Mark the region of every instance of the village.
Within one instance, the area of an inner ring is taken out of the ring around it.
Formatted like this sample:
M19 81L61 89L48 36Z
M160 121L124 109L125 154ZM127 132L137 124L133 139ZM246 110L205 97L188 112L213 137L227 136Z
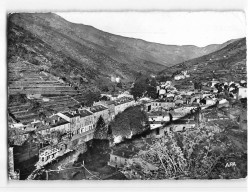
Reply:
M190 77L185 70L181 75L176 75L172 81L160 82L156 81L156 99L144 95L136 100L129 91L122 91L116 95L106 93L102 93L100 101L94 102L92 106L85 106L74 104L68 109L59 108L58 112L54 113L49 116L37 118L35 114L32 119L32 114L26 120L15 120L16 115L22 116L22 110L21 106L12 106L9 110L9 139L11 142L9 149L10 155L10 175L11 179L20 179L20 170L15 170L15 162L22 163L31 160L38 170L53 162L62 156L73 151L78 151L82 154L87 151L87 143L91 142L94 138L95 129L100 118L103 120L106 127L114 120L117 115L123 112L128 108L138 106L148 117L149 128L144 130L146 133L144 137L148 142L152 138L159 138L167 136L172 132L180 132L191 131L204 125L207 128L217 131L223 131L222 127L223 121L231 121L242 131L247 131L246 111L237 113L237 110L232 112L233 106L233 102L246 102L247 94L247 83L243 79L239 82L221 82L213 79L207 83L202 83L198 85L192 83L192 87L187 90L177 89L174 82ZM140 139L129 142L124 142L127 137L115 136L109 146L111 150L109 154L108 166L113 167L121 172L128 179L141 179L145 177L137 171L134 164L140 164L150 170L157 170L155 166L147 162L139 162L135 160L135 156L142 148L146 148L146 144ZM68 103L76 101L80 103L80 95L74 96L68 96L49 97L44 99L40 94L30 94L26 96L38 102L46 104L50 101L54 101L54 106L64 98ZM111 81L119 83L120 79L115 79L111 78ZM132 140L132 133L128 139ZM28 106L23 105L25 110ZM31 143L26 141L32 139Z

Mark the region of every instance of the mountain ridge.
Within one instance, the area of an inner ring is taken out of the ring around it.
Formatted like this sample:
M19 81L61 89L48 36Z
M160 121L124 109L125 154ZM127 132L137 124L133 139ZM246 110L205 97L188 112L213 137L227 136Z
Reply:
M196 46L187 46L165 45L158 43L153 43L142 40L143 39L128 38L99 30L92 26L68 22L64 18L52 13L15 13L8 16L8 33L11 32L12 39L7 38L10 44L8 44L8 60L18 57L27 61L31 61L36 60L36 65L41 66L45 65L55 74L61 77L65 77L71 81L71 75L81 76L92 83L110 82L111 75L118 76L124 81L134 81L135 77L141 72L145 74L156 74L164 69L164 67L169 67L176 63L185 61L190 58L214 51L224 47L228 43L220 44L215 44L200 48ZM19 56L15 55L18 50L24 51ZM18 34L18 30L23 34L28 34L27 38L23 35ZM19 45L19 49L14 45ZM30 56L28 59L26 52Z
M170 67L170 70L166 69L160 72L158 75L162 75L173 76L183 71L188 71L191 76L190 80L208 80L213 78L218 80L221 79L224 81L239 81L242 79L246 79L246 37L232 40L226 46L218 50L203 56L186 61Z

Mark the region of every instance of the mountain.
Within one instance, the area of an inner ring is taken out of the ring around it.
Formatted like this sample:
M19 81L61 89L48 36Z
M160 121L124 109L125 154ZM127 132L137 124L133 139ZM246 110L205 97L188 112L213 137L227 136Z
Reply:
M246 63L246 38L241 38L234 40L230 41L226 46L218 50L206 55L180 63L162 71L157 75L162 76L168 76L170 77L179 74L183 71L187 71L190 76L189 80L195 80L208 81L214 78L219 80L228 81L239 81L242 79L246 80L247 76Z
M101 31L93 27L81 24L75 24L67 21L58 15L51 13L16 13L8 15L8 60L12 60L15 58L29 62L38 66L46 66L53 73L71 80L71 75L75 76L82 75L82 79L94 82L97 80L100 84L103 80L110 80L110 75L118 76L123 80L129 81L134 79L138 72L142 72L147 74L156 73L164 69L164 67L170 66L184 61L190 59L204 55L223 47L226 43L219 45L215 44L204 47L198 47L190 45L186 46L166 45L156 43L152 43L138 39L124 37Z

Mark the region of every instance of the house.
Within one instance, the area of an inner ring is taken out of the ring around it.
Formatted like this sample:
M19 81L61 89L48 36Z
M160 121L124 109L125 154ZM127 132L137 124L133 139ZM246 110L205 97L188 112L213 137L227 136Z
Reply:
M175 74L174 79L177 80L185 79L185 76L181 74L177 75L176 76Z
M205 122L211 121L222 120L229 120L230 118L224 114L222 113L220 113L215 110L204 110L201 115L202 116L202 120Z
M170 125L164 127L163 130L163 134L167 135L165 134L169 132L168 131L180 132L181 131L189 130L195 127L196 127L196 125L195 121L191 120L175 120L177 121L173 121Z
M110 155L110 159L108 163L108 165L116 168L121 167L122 167L128 163L128 161L131 161L131 158L138 152L131 149L132 150L125 149L127 150L116 150L112 151Z
M158 100L151 102L151 110L159 110L163 109L168 110L171 108L174 108L175 107L175 103L174 103L172 98L166 98L166 100Z
M93 113L94 121L95 126L100 116L102 116L103 120L104 118L105 123L109 122L110 121L109 112L108 108L106 106L102 105L94 105L96 106L92 106L90 109L90 113L91 112Z
M151 124L151 122L156 122L154 121L159 122L165 123L163 122L169 122L170 121L170 117L168 113L167 114L163 114L161 115L150 113L152 114L148 114L148 120Z
M154 121L156 122L150 123L150 130L149 134L146 135L146 138L159 138L164 136L165 135L164 130L163 124L160 122L158 121Z
M210 105L208 106L213 105L216 103L216 98L207 98L205 99L206 101L206 105Z
M80 119L80 129L79 129L77 134L79 134L83 133L87 131L90 131L94 129L94 118L93 113L85 109L81 109L80 111L79 109Z
M93 106L98 105L102 105L108 108L109 112L110 121L111 120L113 120L115 115L115 101L98 101L100 102L95 102L93 105Z
M36 163L36 167L39 168L51 162L57 158L57 157L61 156L70 151L71 151L68 147L66 143L62 142L61 142L56 145L51 145L44 147L39 150L39 161Z
M160 89L159 92L159 96L161 96L162 94L162 96L166 95L166 89Z
M70 122L70 131L72 132L72 136L73 135L77 134L79 129L80 129L80 113L79 115L78 111L67 111L69 112L58 113L56 114L65 120L69 122Z
M69 122L61 117L57 115L54 115L49 118L50 120L50 124L49 122L50 128L50 132L57 131L61 132L62 133L66 133L70 132L71 128L70 130L70 122Z
M210 87L215 87L215 84L220 83L219 81L213 79L210 84L212 86Z
M171 108L174 108L175 107L175 103L174 102L160 101L155 101L151 103L151 109L153 110L157 110L161 109L159 110L163 109L167 110Z
M247 98L247 88L243 87L240 87L238 88L237 99L246 98Z
M148 112L152 111L151 110L151 99L149 98L140 98L137 103L138 104L142 106L143 107L141 107L143 111Z
M114 146L111 151L109 160L108 165L116 168L121 167L122 167L128 164L132 164L133 162L132 158L141 150L143 149L143 150L147 148L146 142L149 142L151 145L150 139L146 139L144 140L137 140L133 141L130 143L126 143L119 145Z
M57 115L52 115L52 116L42 120L41 121L37 120L34 121L30 124L33 129L43 135L46 135L56 131L60 132L61 134L70 132L71 131L70 126L70 122ZM25 130L28 131L28 126L27 127L26 125Z

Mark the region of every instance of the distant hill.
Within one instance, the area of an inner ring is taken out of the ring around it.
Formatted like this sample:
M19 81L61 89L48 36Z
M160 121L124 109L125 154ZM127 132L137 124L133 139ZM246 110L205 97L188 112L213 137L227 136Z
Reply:
M171 77L183 71L187 70L191 77L186 80L192 80L192 81L196 80L207 81L212 80L213 77L218 80L229 81L239 81L242 79L246 80L247 76L246 61L246 38L242 38L240 39L232 40L223 48L209 54L193 59L180 63L162 71L157 75L162 76L167 76Z
M164 67L168 67L186 60L201 56L224 47L228 43L210 45L205 47L166 45L148 42L138 39L128 38L101 31L93 27L81 24L75 24L67 21L58 15L50 13L19 13L8 15L8 61L13 62L26 61L37 66L46 66L51 73L62 77L66 77L68 81L72 81L72 77L76 80L81 78L82 80L95 85L100 82L110 80L110 75L118 76L123 80L129 81L134 79L139 72L147 74L156 73L164 69Z

